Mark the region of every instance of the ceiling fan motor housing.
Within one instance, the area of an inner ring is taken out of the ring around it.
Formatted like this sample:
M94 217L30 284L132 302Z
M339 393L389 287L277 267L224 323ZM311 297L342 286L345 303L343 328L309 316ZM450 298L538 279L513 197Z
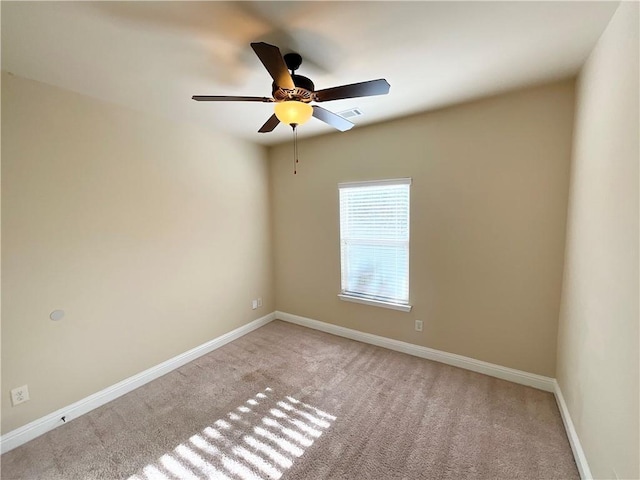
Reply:
M296 88L292 89L288 89L280 87L273 83L272 88L272 96L277 101L297 100L301 102L308 103L313 100L313 93L315 88L313 82L308 78L300 75L292 74L291 76Z

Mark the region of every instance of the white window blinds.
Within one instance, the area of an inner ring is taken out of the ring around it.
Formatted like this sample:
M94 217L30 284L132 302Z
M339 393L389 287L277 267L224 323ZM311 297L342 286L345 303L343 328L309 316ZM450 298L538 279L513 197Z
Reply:
M377 301L399 304L409 304L409 232L410 178L370 182L339 183L340 208L341 284L342 294Z

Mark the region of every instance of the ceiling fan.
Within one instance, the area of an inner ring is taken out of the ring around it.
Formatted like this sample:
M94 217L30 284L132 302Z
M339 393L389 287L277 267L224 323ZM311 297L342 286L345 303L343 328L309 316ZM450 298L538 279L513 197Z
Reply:
M252 48L272 78L272 97L232 96L216 96L194 95L192 99L198 101L239 101L275 103L274 113L259 130L260 133L270 132L281 122L291 125L295 131L297 126L305 122L312 116L326 123L340 131L346 131L353 127L353 123L338 115L317 105L310 105L311 102L322 102L341 99L381 95L388 94L390 87L389 83L384 79L380 79L339 86L316 91L313 82L308 78L294 73L302 64L302 57L296 53L287 53L283 57L278 47L263 42L251 43Z

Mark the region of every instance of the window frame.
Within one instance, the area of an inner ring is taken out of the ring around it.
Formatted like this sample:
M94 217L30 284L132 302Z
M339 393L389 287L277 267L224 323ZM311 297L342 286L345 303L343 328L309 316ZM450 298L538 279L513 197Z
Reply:
M377 180L364 181L342 182L338 184L339 234L340 270L340 293L337 295L340 300L385 308L406 312L410 312L412 308L410 301L410 208L411 199L410 188L412 184L412 178L401 178ZM375 186L384 186L386 185L405 185L409 186L408 195L407 228L407 275L406 279L407 283L407 299L406 303L389 301L358 293L345 291L343 288L345 281L343 274L345 269L343 263L342 205L340 198L341 189Z

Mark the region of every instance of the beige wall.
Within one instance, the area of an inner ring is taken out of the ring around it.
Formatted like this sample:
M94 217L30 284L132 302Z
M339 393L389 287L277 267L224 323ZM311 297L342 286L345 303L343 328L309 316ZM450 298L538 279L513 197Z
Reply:
M543 375L555 376L557 325L560 298L574 100L574 81L565 81L379 125L356 128L345 134L333 134L300 142L298 176L292 173L292 144L287 144L270 149L276 286L276 306L278 310ZM338 200L337 184L343 181L412 177L411 204L410 299L414 311L407 313L340 301L337 297L340 287ZM415 319L425 320L423 333L413 331Z
M558 347L558 380L593 475L598 478L640 479L639 456L639 395L638 230L639 94L638 3L622 3L584 67L578 80L576 122L568 219L565 272Z
M2 432L7 432L273 311L270 221L266 151L260 147L184 125L176 124L14 76L2 75ZM11 408L9 390L28 383L31 401ZM65 309L66 317L58 323L47 319L53 309ZM250 299L263 297L265 306L253 312Z

